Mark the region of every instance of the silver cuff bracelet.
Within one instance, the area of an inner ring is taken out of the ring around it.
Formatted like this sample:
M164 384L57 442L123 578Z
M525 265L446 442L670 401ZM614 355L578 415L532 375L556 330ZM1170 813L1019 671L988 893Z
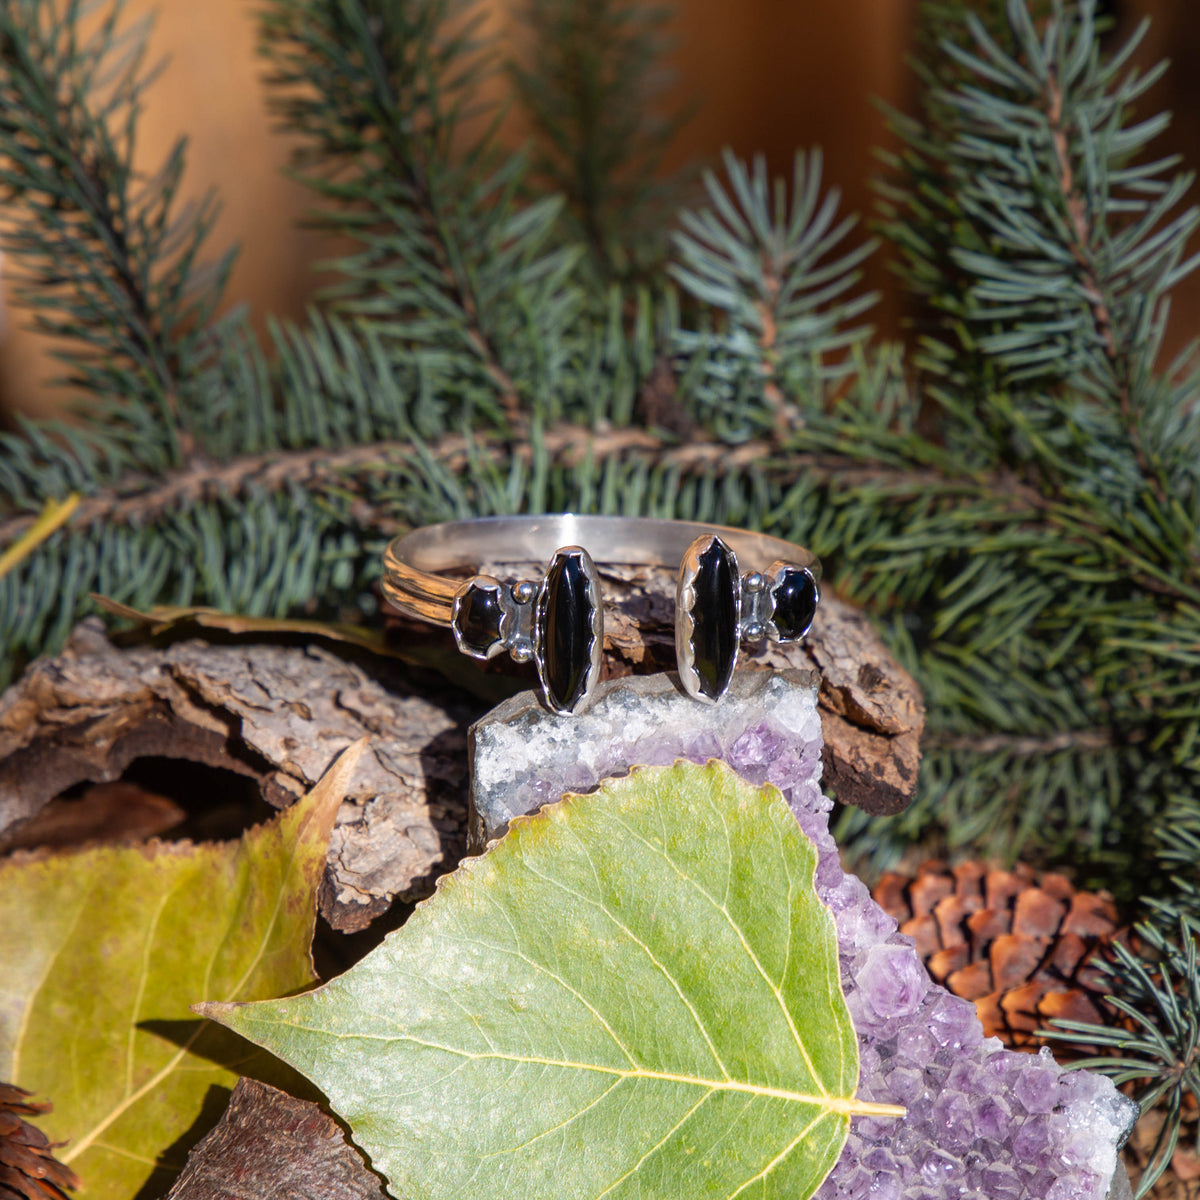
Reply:
M604 609L596 563L678 567L675 632L679 678L688 693L700 701L715 702L729 685L742 640L796 641L808 632L819 600L820 563L809 551L779 538L720 526L662 519L550 514L533 516L479 518L424 527L395 539L385 550L382 588L386 597L404 614L452 629L460 652L482 660L507 650L515 661L535 661L547 707L558 713L574 713L586 707L602 668ZM542 580L506 583L489 576L447 577L442 572L476 568L482 562L524 562L549 560Z

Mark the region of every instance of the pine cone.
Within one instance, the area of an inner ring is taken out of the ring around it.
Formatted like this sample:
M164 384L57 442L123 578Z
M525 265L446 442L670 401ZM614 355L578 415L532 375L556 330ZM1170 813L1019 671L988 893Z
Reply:
M0 1200L66 1200L65 1189L78 1189L78 1176L54 1157L51 1151L57 1144L50 1143L44 1134L26 1121L23 1117L50 1112L51 1104L29 1102L26 1098L31 1094L13 1085L0 1083Z
M1039 875L1022 863L1010 870L990 869L980 862L965 862L952 869L939 860L923 863L915 878L887 872L873 891L874 899L900 923L900 931L912 937L932 977L957 995L974 1001L986 1036L999 1036L1010 1048L1038 1044L1034 1034L1055 1018L1104 1023L1110 1020L1102 1001L1107 990L1102 973L1085 964L1118 936L1115 907L1108 894L1077 891L1064 876L1048 873Z

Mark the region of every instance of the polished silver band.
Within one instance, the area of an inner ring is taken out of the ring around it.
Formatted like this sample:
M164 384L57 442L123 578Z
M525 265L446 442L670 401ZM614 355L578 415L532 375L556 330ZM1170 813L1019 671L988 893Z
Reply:
M677 567L676 654L682 683L695 698L714 702L727 687L742 639L795 640L806 633L818 601L819 563L809 550L764 534L700 523L644 518L550 514L541 516L491 517L429 525L395 539L384 552L383 593L402 613L453 629L460 651L485 660L506 649L517 661L535 660L548 706L558 712L575 712L585 707L600 673L603 638L603 603L595 563ZM465 580L440 574L500 562L518 563L549 560L543 580L506 583L480 574Z

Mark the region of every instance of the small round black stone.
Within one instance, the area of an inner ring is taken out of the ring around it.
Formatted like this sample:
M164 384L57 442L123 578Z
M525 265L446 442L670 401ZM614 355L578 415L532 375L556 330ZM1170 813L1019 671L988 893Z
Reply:
M781 641L793 641L802 638L808 631L814 618L818 601L818 593L815 579L806 568L787 568L782 571L773 590L774 608L774 624Z
M461 646L470 654L483 657L501 640L500 627L503 614L500 587L471 583L464 594L460 597L454 617L454 626Z
M580 557L575 554L562 554L555 557L546 573L544 588L539 604L539 623L544 684L550 704L558 711L571 711L584 695L589 681L593 643L593 619L595 606L590 580Z
M691 614L693 659L701 692L710 699L716 700L727 688L735 666L739 641L738 622L738 578L735 559L731 550L715 536L699 557L692 587L695 598Z

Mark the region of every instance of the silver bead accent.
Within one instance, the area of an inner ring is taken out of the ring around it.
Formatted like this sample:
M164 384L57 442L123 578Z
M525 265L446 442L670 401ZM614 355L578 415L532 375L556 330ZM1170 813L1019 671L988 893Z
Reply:
M767 578L761 571L753 571L741 576L741 606L739 632L739 637L751 641L762 639L766 635L767 625L771 615L770 605L771 601Z

